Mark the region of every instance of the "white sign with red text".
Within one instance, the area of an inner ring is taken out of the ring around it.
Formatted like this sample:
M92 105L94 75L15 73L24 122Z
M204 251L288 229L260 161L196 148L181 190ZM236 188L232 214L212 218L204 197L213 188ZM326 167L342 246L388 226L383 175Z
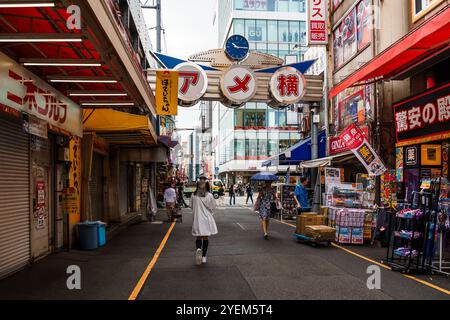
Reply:
M308 45L314 44L315 45L326 45L328 40L327 37L327 13L328 9L327 0L307 0L308 4L307 8L308 8L307 20L308 38L307 36Z
M221 85L221 90L227 101L223 102L227 105L239 106L251 100L255 95L257 91L257 81L254 72L250 69L243 66L235 65L231 67L223 74L220 85Z
M193 63L185 62L176 66L174 70L179 72L179 88L178 97L180 101L180 105L185 106L191 106L197 102L206 92L208 85L208 80L206 72L199 66Z
M304 95L306 86L306 82L305 78L301 72L296 69L292 67L283 67L273 74L270 83L270 89L272 97L280 104L286 106L293 104L299 103Z
M0 106L8 107L37 117L56 127L67 131L76 136L82 137L82 111L80 107L72 101L27 70L19 65L4 54L0 53Z

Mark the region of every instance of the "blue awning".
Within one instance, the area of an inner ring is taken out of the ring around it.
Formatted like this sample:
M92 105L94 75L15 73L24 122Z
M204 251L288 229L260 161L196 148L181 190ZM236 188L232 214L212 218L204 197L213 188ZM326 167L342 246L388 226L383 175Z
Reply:
M307 161L311 160L311 144L312 140L311 137L301 141L283 152L264 161L262 165L267 167L281 165L296 165L303 161ZM322 158L326 156L326 142L327 144L326 131L324 130L318 133L318 157Z

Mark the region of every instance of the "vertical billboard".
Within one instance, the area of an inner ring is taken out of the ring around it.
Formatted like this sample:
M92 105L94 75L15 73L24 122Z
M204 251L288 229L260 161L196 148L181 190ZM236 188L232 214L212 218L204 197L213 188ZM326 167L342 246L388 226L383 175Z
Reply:
M328 41L327 36L327 19L328 1L324 0L308 0L307 12L308 34L307 40L309 45L326 45Z

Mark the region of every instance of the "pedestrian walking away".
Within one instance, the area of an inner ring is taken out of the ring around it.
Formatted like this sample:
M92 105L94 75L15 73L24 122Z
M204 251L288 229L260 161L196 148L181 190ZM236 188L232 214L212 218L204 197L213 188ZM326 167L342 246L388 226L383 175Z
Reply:
M169 184L167 184L166 187L164 194L164 201L166 205L166 211L168 218L169 223L171 220L172 215L172 211L174 210L177 200L177 195L175 189Z
M231 185L229 188L230 203L229 201L230 206L235 205L236 203L236 192L235 185Z
M183 190L184 189L183 186L179 186L177 189L177 200L180 207L183 206L186 208L188 207L188 203L187 205L184 199Z
M214 210L216 207L216 201L210 190L210 185L205 176L200 176L199 180L197 183L197 188L191 198L191 207L193 211L193 218L192 234L196 239L195 263L198 265L207 263L207 252L209 244L209 237L218 233L217 227L213 216Z
M264 239L268 240L269 235L268 231L269 227L270 216L273 205L278 206L278 200L275 189L271 187L271 181L265 181L265 185L260 191L254 207L254 210L258 212L261 220L262 227L264 234Z
M254 204L253 197L253 190L250 184L248 184L246 188L247 197L246 202L247 205L248 203L248 201L251 200L251 203Z

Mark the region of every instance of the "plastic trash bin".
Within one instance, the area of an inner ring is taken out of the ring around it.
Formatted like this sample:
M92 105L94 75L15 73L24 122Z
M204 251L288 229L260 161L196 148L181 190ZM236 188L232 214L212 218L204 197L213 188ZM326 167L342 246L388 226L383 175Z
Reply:
M81 250L94 250L98 248L98 223L96 222L92 222L86 221L88 222L82 222L77 224L78 236L79 242L79 246Z
M104 223L100 221L97 222L98 242L98 246L101 247L105 245L106 243L106 223Z

